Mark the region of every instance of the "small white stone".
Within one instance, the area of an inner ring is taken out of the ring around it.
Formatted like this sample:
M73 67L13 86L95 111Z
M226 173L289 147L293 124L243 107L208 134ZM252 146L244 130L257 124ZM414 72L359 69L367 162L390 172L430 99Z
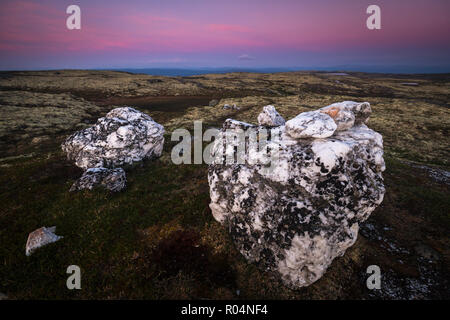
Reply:
M56 227L54 226L49 228L43 227L38 229L30 233L27 240L26 247L26 255L29 256L37 249L48 244L55 242L64 237L58 236L54 234Z

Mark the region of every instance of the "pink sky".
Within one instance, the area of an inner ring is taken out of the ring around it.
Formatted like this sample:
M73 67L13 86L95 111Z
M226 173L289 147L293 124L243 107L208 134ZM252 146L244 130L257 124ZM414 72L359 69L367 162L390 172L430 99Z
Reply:
M45 0L37 1L28 0L10 1L0 2L0 69L93 68L197 67L222 67L227 66L256 67L272 67L362 65L403 65L440 66L448 71L450 51L450 0L409 0L369 1L361 0L269 1L263 0L215 1L186 0L182 1L168 0L160 1L152 0L104 1L100 0L78 1ZM66 26L66 7L71 4L79 4L82 14L82 30L68 30ZM366 9L370 4L378 4L381 9L382 30L367 30L365 22L367 18Z

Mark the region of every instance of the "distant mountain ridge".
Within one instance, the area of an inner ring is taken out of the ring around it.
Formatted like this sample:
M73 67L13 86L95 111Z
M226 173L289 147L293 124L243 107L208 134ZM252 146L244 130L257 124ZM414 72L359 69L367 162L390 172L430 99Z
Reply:
M357 72L380 73L405 74L450 73L450 66L440 67L442 66L362 66L340 65L342 66L326 67L266 67L256 68L234 67L212 68L205 67L201 68L112 68L107 70L123 71L137 74L138 73L161 76L192 76L197 75L219 73L219 74L237 72L264 73L290 72L295 71L315 71L338 72L348 71Z

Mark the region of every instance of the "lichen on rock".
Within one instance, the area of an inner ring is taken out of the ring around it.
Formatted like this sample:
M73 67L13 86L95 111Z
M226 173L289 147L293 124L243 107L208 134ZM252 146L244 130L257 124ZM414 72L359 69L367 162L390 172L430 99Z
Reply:
M310 285L321 277L334 259L342 255L356 240L360 223L366 220L374 209L382 202L385 190L381 173L385 168L383 157L383 143L381 135L367 127L365 123L370 113L369 103L344 102L327 108L301 114L278 127L257 126L228 119L212 149L214 160L209 167L208 173L211 201L210 208L215 219L226 225L236 246L246 259L262 269L277 274L287 287L296 288ZM236 148L227 146L226 136L241 129L250 138L256 129L259 133L269 130L267 149L252 148L247 145L249 139L245 138L244 162L236 163L223 162L223 159L233 159ZM267 164L248 161L266 150L274 151L270 171ZM353 126L342 129L352 122ZM346 121L348 115L353 121Z

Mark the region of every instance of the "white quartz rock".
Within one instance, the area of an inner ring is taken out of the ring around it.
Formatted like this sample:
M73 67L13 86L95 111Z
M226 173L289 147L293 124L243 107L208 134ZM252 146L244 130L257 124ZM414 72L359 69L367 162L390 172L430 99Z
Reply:
M114 167L126 164L132 164L143 159L159 157L162 152L164 141L164 127L156 122L149 116L130 107L115 108L104 117L99 118L94 126L85 129L77 132L68 137L62 145L63 152L66 152L69 160L74 160L76 165L84 169L98 167Z
M86 189L91 190L97 186L101 186L111 191L116 192L120 191L125 188L126 182L126 176L125 171L121 168L116 168L112 169L106 168L100 167L102 168L90 168L86 170L83 174L72 186L70 190L71 191L81 190Z
M26 255L29 256L37 249L48 244L55 242L64 237L58 236L54 234L56 227L54 226L49 228L43 227L38 229L30 233L27 240L26 247Z
M258 116L258 121L259 125L264 126L280 126L285 124L285 119L278 113L273 105L268 105L263 107L263 112L261 112Z
M248 136L268 128L227 119L211 150L214 161L209 165L208 174L211 201L210 206L214 218L226 226L235 245L245 258L263 270L276 273L285 285L294 289L310 285L322 276L335 258L342 255L356 241L360 223L366 220L383 199L385 191L382 174L385 169L383 157L383 141L381 135L363 124L368 108L348 103L352 107L344 111L354 114L356 123L344 131L335 131L338 125L329 115L318 111L302 114L280 126L271 128L270 140L267 144L270 150L278 150L271 162L271 170L253 160L264 158L265 148L253 149L249 147L245 151L243 163L227 163L222 159L234 159L234 153L239 149L226 140L228 134L242 131Z
M304 138L326 138L332 136L335 131L337 126L333 119L327 114L315 111L311 111L309 112L305 112L300 114L294 118L286 122L285 129L287 134L291 137L295 139Z
M352 101L345 101L332 104L323 108L319 109L320 112L328 114L334 120L337 125L337 131L344 131L351 128L356 124L358 125L363 124L367 122L371 113L371 108L369 102L364 102L360 103Z

